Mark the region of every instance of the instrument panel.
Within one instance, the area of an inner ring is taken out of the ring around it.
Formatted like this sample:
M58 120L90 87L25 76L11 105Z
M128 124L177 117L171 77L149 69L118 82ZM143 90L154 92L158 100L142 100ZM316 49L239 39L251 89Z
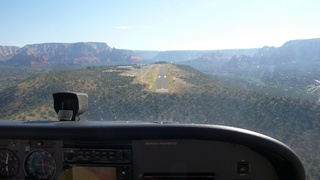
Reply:
M8 131L7 127L0 125L0 179L64 180L75 179L79 180L86 179L99 179L117 180L137 179L156 180L161 179L174 180L178 179L251 180L257 179L261 180L280 179L304 179L304 170L299 158L288 147L273 139L256 133L240 129L220 126L186 125L122 124L95 125L85 126L86 123L74 126L68 122L32 124L26 126L21 122L10 126L12 131ZM19 129L18 133L11 133Z
M31 179L54 179L56 174L57 170L62 168L62 164L60 160L62 155L57 151L62 148L62 142L56 141L51 141L23 140L19 140L13 139L11 140L0 140L0 179L24 179L22 178Z

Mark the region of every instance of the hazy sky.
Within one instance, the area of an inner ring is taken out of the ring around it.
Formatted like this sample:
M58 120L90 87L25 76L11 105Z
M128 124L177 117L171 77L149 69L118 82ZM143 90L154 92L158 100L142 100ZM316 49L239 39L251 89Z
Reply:
M0 45L10 45L23 46L27 44L54 42L106 42L109 46L121 49L144 50L170 50L215 49L246 48L261 47L265 45L272 46L280 46L288 40L297 39L320 38L320 0L231 0L115 0L111 1L103 0L99 1L89 0L0 0Z

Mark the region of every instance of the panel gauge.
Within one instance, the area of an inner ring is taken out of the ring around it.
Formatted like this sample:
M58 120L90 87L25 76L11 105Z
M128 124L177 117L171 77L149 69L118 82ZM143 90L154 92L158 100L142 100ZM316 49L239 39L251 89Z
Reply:
M36 150L34 151L30 152L25 161L25 170L28 176L33 179L40 180L49 180L53 178L55 174L56 170L56 164L55 160L51 154L46 151L42 150Z
M8 149L0 149L0 178L9 178L14 176L18 174L19 168L19 161L17 155L12 151Z

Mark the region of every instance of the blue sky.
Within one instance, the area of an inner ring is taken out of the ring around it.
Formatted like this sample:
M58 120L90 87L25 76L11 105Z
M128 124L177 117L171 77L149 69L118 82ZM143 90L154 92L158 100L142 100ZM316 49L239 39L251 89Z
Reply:
M89 1L75 0L0 0L0 45L8 45L23 46L27 44L54 42L106 42L109 46L121 49L144 50L196 50L246 48L252 48L266 46L280 46L288 40L299 39L320 38L320 0L270 0L266 1L254 0L147 0L100 0L93 0Z

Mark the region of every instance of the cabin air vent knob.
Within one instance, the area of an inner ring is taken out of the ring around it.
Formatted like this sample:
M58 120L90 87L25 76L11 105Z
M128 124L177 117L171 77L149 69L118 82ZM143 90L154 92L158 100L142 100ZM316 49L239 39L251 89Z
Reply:
M78 116L86 111L88 107L88 95L84 93L72 92L56 92L58 93L53 93L54 109L55 111L58 115L58 119L61 121L75 121Z

